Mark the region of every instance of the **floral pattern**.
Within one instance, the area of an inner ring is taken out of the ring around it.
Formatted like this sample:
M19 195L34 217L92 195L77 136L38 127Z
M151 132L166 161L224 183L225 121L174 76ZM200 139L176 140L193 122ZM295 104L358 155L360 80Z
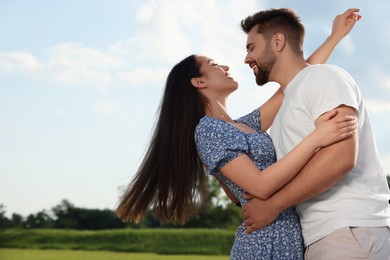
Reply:
M233 183L220 172L221 168L232 160L242 154L246 153L261 171L272 164L277 160L271 138L267 133L260 130L260 111L257 109L251 113L236 120L236 122L245 124L254 130L254 132L248 133L242 131L225 121L206 116L201 119L195 131L195 141L198 153L206 168L207 173L213 175L218 176L237 198L243 206L248 201L242 197L245 191ZM303 240L298 216L294 208L289 208L281 213L277 219L271 224L261 229L248 234L244 233L243 221L238 228L235 236L235 240L231 250L230 259L303 259Z

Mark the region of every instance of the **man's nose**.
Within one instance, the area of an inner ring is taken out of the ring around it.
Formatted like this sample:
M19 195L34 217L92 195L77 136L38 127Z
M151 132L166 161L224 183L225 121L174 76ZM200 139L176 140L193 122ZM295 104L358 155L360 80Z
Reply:
M250 62L250 59L249 54L248 52L244 59L244 63L247 64L251 63Z

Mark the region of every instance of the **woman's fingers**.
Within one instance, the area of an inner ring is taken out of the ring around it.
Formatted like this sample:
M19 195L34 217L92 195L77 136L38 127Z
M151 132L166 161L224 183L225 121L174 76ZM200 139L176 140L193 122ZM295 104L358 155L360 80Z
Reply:
M338 114L338 110L337 109L333 109L331 110L325 114L323 120L324 118L324 121L330 120L331 119L337 115Z
M362 16L359 14L356 13L360 11L361 10L356 8L352 8L347 10L341 15L345 17L346 17L346 23L349 24L353 22L359 21L360 20Z

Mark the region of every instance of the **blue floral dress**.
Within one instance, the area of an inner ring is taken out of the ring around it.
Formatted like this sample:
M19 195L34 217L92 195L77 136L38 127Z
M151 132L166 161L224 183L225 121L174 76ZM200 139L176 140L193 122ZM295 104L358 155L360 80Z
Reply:
M243 123L252 128L255 132L251 133L247 133L240 130L227 122L206 116L201 119L195 131L195 142L200 157L205 165L207 173L219 177L223 182L243 205L248 201L242 197L245 191L233 183L220 172L221 168L235 158L242 154L247 154L261 171L272 164L276 161L276 157L272 141L267 133L260 130L260 113L258 108L251 113L234 121L236 122ZM230 259L243 259L247 260L260 259L303 259L304 246L299 219L294 208L289 208L282 212L273 223L261 229L248 234L244 233L243 221L238 228L235 236L235 240L231 250Z

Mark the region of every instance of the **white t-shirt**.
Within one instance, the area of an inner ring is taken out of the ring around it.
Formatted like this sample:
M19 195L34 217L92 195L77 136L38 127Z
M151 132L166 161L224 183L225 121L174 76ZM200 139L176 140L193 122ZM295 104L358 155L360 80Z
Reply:
M300 219L306 247L307 246L338 229L347 226L373 227L384 226L390 226L390 208L389 204L390 194L389 190L374 139L366 109L360 91L351 76L342 69L333 65L323 64L325 65L311 65L303 69L288 85L285 90L285 97L282 105L275 119L270 132L275 148L278 160L290 151L306 136L314 130L314 122L321 114L339 106L344 105L355 108L358 114L359 146L357 164L340 182L327 191L311 199L296 206Z

